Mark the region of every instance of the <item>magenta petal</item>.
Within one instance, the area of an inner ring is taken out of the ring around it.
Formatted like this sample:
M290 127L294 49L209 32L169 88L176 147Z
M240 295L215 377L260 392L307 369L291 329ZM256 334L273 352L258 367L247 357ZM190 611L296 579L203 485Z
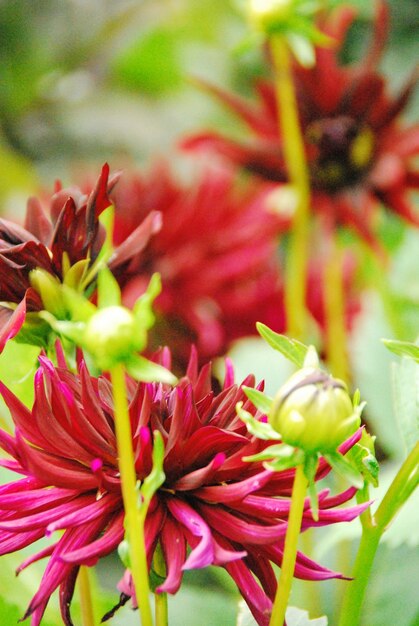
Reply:
M189 491L199 487L206 482L210 482L217 470L221 467L225 460L226 456L222 453L215 454L215 458L204 467L184 475L177 481L173 485L173 489L177 491Z
M0 354L3 350L8 340L16 336L19 331L23 325L26 317L26 302L24 298L10 316L5 324L2 324L0 335Z
M186 542L185 537L178 523L168 516L162 529L161 538L161 544L166 565L166 580L155 590L159 593L168 593L175 594L178 590L181 584L183 569L186 558Z
M91 564L100 557L105 556L113 551L117 547L124 537L124 529L123 525L124 517L124 512L121 512L110 522L103 535L98 539L77 549L66 552L61 555L62 560L68 563Z
M171 499L167 501L167 506L170 512L177 521L184 526L195 536L201 538L197 546L191 552L187 560L181 569L189 569L206 567L214 562L214 547L210 528L198 513L187 504L179 499Z
M275 473L269 470L264 470L254 476L244 480L230 484L224 485L203 487L197 490L194 495L205 501L224 504L242 500L246 496L251 493L257 491L266 485L273 477Z

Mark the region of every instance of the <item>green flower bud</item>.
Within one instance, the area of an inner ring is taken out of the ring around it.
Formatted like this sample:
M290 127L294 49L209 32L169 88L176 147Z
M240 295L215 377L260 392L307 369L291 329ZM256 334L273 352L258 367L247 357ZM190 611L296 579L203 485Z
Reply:
M258 30L260 30L267 34L274 32L279 28L281 24L285 24L289 19L293 11L295 3L293 0L249 0L248 12L250 20Z
M146 334L140 327L133 313L124 306L110 306L99 310L93 314L86 324L83 339L83 346L92 356L99 367L104 370L110 369L117 363L124 361L134 353L143 349L146 341Z
M308 453L324 453L336 451L337 447L355 431L360 422L360 409L354 408L348 393L345 383L328 375L316 367L303 367L290 378L282 387L274 400L269 418L272 427L281 434L283 442L302 449Z

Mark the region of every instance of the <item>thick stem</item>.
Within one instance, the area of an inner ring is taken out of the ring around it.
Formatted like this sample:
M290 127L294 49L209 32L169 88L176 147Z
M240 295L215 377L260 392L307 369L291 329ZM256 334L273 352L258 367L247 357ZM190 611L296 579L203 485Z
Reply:
M149 599L150 593L149 589L148 568L145 546L144 529L144 521L140 515L138 504L137 479L135 470L131 428L128 409L124 367L117 364L110 372L113 389L115 425L118 449L119 467L125 513L125 522L128 535L130 552L130 570L132 575L142 626L153 626L153 622Z
M273 35L270 42L275 71L276 94L280 121L280 134L283 144L284 157L290 183L296 191L297 199L289 248L286 276L285 299L288 333L294 337L304 338L307 331L306 295L309 226L310 184L303 139L299 121L297 104L292 74L290 56L287 43L281 35Z
M168 608L167 593L155 593L155 618L156 626L168 626ZM159 543L154 554L153 565L155 571L159 576L164 577L166 574L165 564L160 544Z
M283 626L294 573L297 553L297 546L300 533L304 504L308 483L307 479L304 473L304 469L302 465L296 467L296 470L292 493L291 505L285 542L284 552L279 580L270 620L270 626Z
M90 580L89 571L86 566L81 566L77 578L79 591L81 610L82 622L83 626L95 626Z
M419 450L418 442L399 470L377 510L374 516L363 520L363 531L359 548L352 575L354 580L348 583L342 604L340 620L338 626L358 626L362 607L376 552L383 532L413 491L418 486Z
M329 244L328 249L328 256L325 267L324 274L325 313L326 319L326 349L329 368L333 375L347 382L349 378L349 370L347 348L347 341L345 311L344 276L343 267L343 255L336 240L334 232L329 232L328 235Z

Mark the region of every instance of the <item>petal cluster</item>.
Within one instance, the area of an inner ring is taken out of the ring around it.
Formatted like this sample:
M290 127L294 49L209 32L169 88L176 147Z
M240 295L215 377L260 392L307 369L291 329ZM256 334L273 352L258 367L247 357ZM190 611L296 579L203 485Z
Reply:
M294 470L273 473L258 462L244 462L243 457L259 452L267 443L251 437L234 409L239 400L255 416L255 410L240 387L234 384L232 369L228 362L223 389L213 389L210 364L199 369L197 355L193 352L185 376L174 386L159 383L139 383L128 378L129 404L137 477L142 481L152 468L152 432L159 429L165 444L165 482L154 496L147 516L145 529L147 557L150 565L156 545L160 543L166 565L166 578L157 591L175 593L179 588L184 570L214 565L223 566L233 578L259 624L266 626L276 585L272 563L281 565ZM0 430L0 444L9 457L0 463L23 477L0 488L0 554L16 551L46 536L53 542L24 561L18 571L43 558L49 559L38 591L32 599L25 615L32 618L31 626L39 626L51 594L59 587L62 617L66 626L71 626L70 605L80 564L92 566L102 557L115 550L124 537L124 515L115 439L111 383L106 377L91 378L84 362L80 359L77 373L71 373L59 352L57 368L43 355L35 379L35 401L30 411L1 383L0 390L16 424L14 436ZM333 497L325 490L319 494L319 519L314 520L307 500L304 513L303 529L354 519L365 507L335 508L353 497L354 489ZM299 553L295 575L301 578L319 580L339 576ZM133 592L128 572L120 584L122 604ZM170 354L164 349L157 358L162 365L170 366ZM330 469L326 462L320 461L317 479L323 477ZM341 447L347 451L359 437L358 433ZM245 385L254 386L253 377L247 377Z
M180 183L170 172L166 164L159 163L148 174L133 172L122 176L118 185L111 194L115 207L115 246L129 238L136 224L146 218L150 211L159 211L162 215L162 227L139 256L124 264L116 274L123 289L124 303L129 307L143 290L153 272L160 272L163 289L155 304L157 322L151 333L155 348L169 343L176 360L186 364L191 343L195 343L203 359L223 354L231 341L239 337L255 334L255 322L261 319L278 330L284 330L284 318L282 299L282 270L277 251L278 237L288 228L288 220L276 215L269 209L266 192L261 192L260 185L240 185L231 171L224 168L207 168L190 183Z
M379 2L373 40L365 57L358 64L342 65L338 59L347 31L355 16L355 11L348 7L338 7L318 26L335 41L335 45L316 48L316 65L308 69L296 65L294 72L300 117L313 188L313 207L318 213L333 217L336 224L351 227L376 249L381 249L374 233L374 219L378 205L382 203L391 211L413 224L419 225L419 218L412 209L407 197L409 190L417 189L419 179L413 163L419 149L419 126L402 125L398 117L408 103L415 84L415 75L395 98L389 95L385 79L376 69L385 44L388 25L388 10L385 2ZM245 122L253 134L253 140L243 143L213 132L203 133L187 138L183 145L187 150L213 151L268 181L283 182L287 179L278 127L278 109L273 81L259 81L256 87L257 102L251 103L240 97L209 85L203 86L228 106Z

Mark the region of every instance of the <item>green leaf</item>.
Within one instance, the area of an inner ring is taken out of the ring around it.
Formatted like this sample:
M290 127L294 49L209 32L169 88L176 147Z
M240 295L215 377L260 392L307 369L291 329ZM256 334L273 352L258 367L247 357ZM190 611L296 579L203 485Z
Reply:
M160 382L174 385L177 381L176 377L164 367L145 358L139 355L134 355L125 361L126 368L130 375L137 380L145 382Z
M253 435L260 439L265 440L269 440L273 439L276 440L281 439L281 435L273 429L269 423L265 423L260 421L255 418L248 412L242 408L242 402L238 402L236 406L236 411L241 420L245 423L249 432Z
M411 342L404 341L383 339L382 341L387 348L394 353L399 356L405 356L409 357L413 359L417 362L419 362L419 346L418 346Z
M351 464L351 462L344 457L338 452L322 455L337 473L354 486L360 490L364 485L364 481L363 477L359 471Z
M140 491L142 497L142 501L146 508L147 509L154 494L164 482L165 478L165 474L163 469L164 457L164 442L161 433L156 430L153 434L154 440L152 456L152 470L144 480L141 486Z
M242 386L242 388L248 398L258 410L267 415L270 411L273 399L260 391L256 389L245 386Z
M419 438L419 365L417 361L406 358L403 358L400 363L392 363L393 402L395 418L404 443L407 455L412 450Z
M307 346L297 340L288 338L285 335L279 334L273 331L267 326L259 322L256 325L259 333L271 347L280 352L289 360L296 364L300 368L304 366L304 361L308 348Z
M355 444L347 454L347 456L363 476L365 481L374 487L378 487L379 465L377 459L367 445L363 445L362 439L360 443ZM367 435L370 439L374 439L371 436Z

